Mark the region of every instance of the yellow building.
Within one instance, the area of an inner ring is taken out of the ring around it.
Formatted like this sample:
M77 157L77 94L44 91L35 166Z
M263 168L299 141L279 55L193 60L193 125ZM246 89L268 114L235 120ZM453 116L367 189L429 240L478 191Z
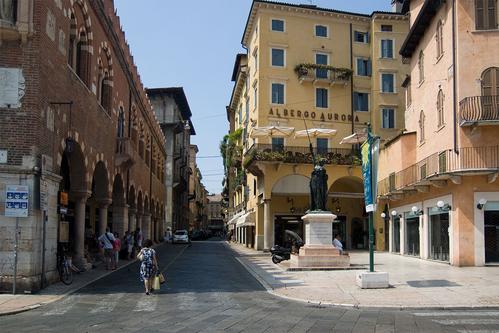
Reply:
M404 82L407 98L405 114L406 130L403 134L386 143L380 154L379 193L386 203L385 216L389 232L388 249L392 252L445 262L459 266L480 266L490 262L499 262L499 187L496 180L499 170L499 139L497 135L499 118L499 38L497 1L468 0L442 1L404 1L403 12L409 12L411 29L399 52L410 64L410 75Z
M395 136L403 127L403 95L398 88L408 73L408 66L403 64L396 50L402 43L408 31L408 17L395 13L375 12L370 15L344 12L312 6L297 5L255 0L252 5L241 43L248 53L237 56L233 74L234 88L227 111L231 126L222 151L226 162L226 193L229 197L228 223L234 239L257 249L268 249L274 244L283 244L285 230L292 230L303 236L303 225L301 218L309 208L309 179L313 166L307 134L309 134L315 157L325 160L329 191L328 208L338 216L332 228L342 236L346 248L368 248L367 217L364 210L359 150L357 145L340 144L341 139L354 133L362 133L369 121L374 131L384 138Z

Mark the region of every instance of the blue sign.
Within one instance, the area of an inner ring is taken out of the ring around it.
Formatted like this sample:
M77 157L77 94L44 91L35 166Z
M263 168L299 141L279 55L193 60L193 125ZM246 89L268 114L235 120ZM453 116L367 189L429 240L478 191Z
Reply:
M28 203L29 193L28 186L22 185L6 185L5 217L28 217Z

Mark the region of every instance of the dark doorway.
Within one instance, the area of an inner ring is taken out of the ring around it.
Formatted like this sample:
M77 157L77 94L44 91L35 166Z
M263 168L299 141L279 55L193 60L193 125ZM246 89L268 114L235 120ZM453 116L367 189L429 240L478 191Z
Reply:
M362 220L357 218L352 219L351 231L352 249L366 249L368 248L366 223Z
M449 213L445 212L437 214L432 214L430 211L430 224L429 228L430 234L430 259L444 261L449 261Z
M419 217L412 217L406 219L406 246L405 253L409 255L416 256L420 256L420 245L419 222Z
M398 216L393 219L393 241L392 252L400 253L400 219Z
M285 234L285 230L289 230L297 233L304 241L304 233L303 222L300 215L291 215L287 216L276 216L275 219L274 231L275 233L275 245L285 246L289 245L286 240Z
M485 248L485 263L499 263L499 211L484 211L484 226Z
M332 235L333 239L338 233L340 235L342 244L343 244L344 249L346 249L346 243L345 241L347 236L346 233L346 216L340 215L342 216L337 216L336 220L333 221L332 231Z

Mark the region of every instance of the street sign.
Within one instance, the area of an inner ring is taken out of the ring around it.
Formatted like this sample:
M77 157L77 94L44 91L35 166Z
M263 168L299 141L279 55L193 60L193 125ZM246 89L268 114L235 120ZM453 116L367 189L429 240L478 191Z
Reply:
M5 217L28 217L28 203L29 193L28 186L22 185L7 185L6 188L5 213Z

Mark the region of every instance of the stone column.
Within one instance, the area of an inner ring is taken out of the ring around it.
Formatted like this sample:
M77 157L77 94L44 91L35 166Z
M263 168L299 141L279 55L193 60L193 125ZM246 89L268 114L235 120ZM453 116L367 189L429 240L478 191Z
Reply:
M113 203L113 231L118 232L119 236L122 238L126 231L128 230L129 226L129 218L128 205L120 206L115 206Z
M131 233L132 232L136 230L136 213L137 213L136 209L132 208L129 208L128 211L128 229Z
M141 228L143 236L143 240L150 239L151 239L151 214L147 213L145 213L142 217L142 228Z
M265 199L264 202L264 251L268 251L273 245L274 232L273 228L274 224L271 218L270 199Z
M137 210L136 217L136 228L140 228L141 230L142 232L143 230L142 223L143 213L144 212L138 211Z
M99 225L98 234L99 236L105 233L107 227L108 217L108 208L112 201L111 199L100 199L96 200L96 201L99 206Z
M87 262L84 256L85 226L85 208L86 202L90 195L90 191L77 191L71 193L75 200L75 209L74 232L75 239L74 246L74 252L73 263L80 269L86 269Z

